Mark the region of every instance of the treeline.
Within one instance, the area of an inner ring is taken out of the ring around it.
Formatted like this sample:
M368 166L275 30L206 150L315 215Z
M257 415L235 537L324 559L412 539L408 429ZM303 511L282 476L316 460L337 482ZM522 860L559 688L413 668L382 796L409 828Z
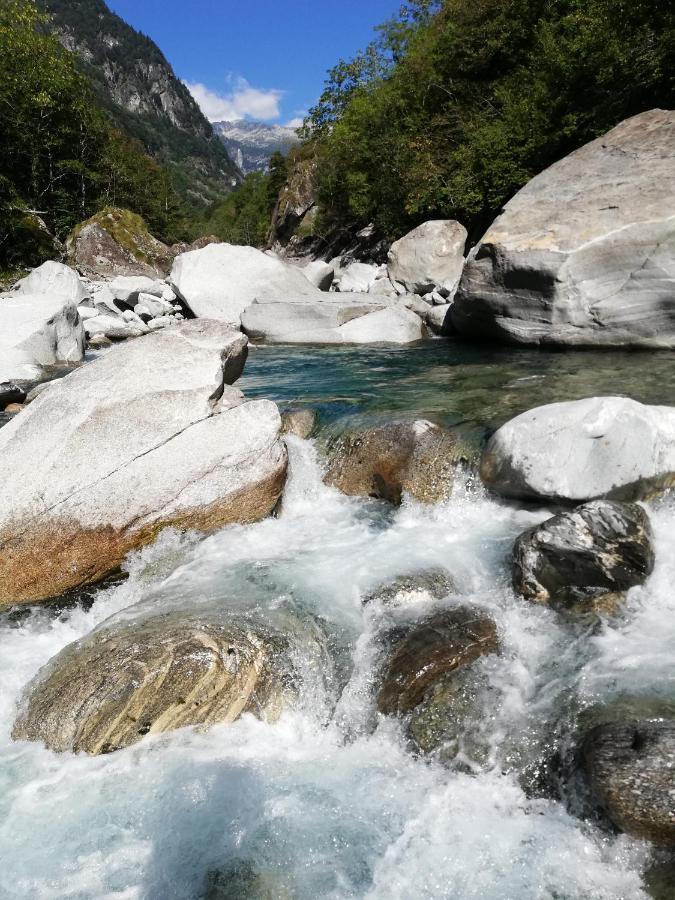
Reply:
M168 242L189 238L197 227L177 198L170 173L147 155L140 143L116 129L96 102L89 81L78 71L74 59L50 31L48 20L32 0L2 0L0 7L0 227L0 267L36 263L50 251L32 213L36 213L55 237L64 238L74 225L106 206L121 206L143 215L155 235Z
M395 238L423 220L434 217L460 219L477 237L502 206L526 181L559 158L633 114L658 106L672 108L675 103L675 5L655 0L418 0L407 4L396 19L380 28L378 39L353 61L341 61L329 74L323 94L305 123L304 135L317 157L320 204L326 229L335 224L361 226L373 221L384 235Z

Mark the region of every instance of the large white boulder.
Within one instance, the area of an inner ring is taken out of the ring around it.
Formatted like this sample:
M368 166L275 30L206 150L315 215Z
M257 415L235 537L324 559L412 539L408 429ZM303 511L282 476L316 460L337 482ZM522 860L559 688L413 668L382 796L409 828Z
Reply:
M332 284L334 275L335 267L332 263L328 263L322 260L313 260L301 269L302 273L314 286L323 291L328 291Z
M675 408L645 405L623 397L596 397L588 399L551 404L535 408L518 416L501 427L489 440L481 461L481 476L485 484L502 495L523 499L541 499L568 502L583 502L598 498L637 499L675 484Z
M174 262L170 278L171 283L179 297L185 302L195 316L219 319L239 328L241 313L255 300L281 300L292 297L322 298L322 293L303 274L300 268L290 266L252 247L238 246L223 243L211 245L179 255Z
M62 364L79 363L84 357L84 330L76 306L67 295L49 294L29 294L21 290L0 298L0 382L37 380L43 376L44 368Z
M242 329L255 341L270 343L309 344L347 344L387 342L408 343L418 340L422 337L422 322L416 315L403 307L389 307L375 301L367 295L350 295L348 299L339 295L333 294L317 303L297 298L281 302L269 301L256 301L242 313Z
M251 522L268 515L278 500L285 479L286 451L279 439L281 420L276 404L263 400L248 401L231 385L242 372L248 339L218 322L195 319L115 347L109 353L54 384L0 431L0 605L48 598L85 583L91 583L119 567L126 553L153 540L164 526L209 530L231 522Z
M61 263L54 261L47 261L30 272L29 275L17 282L13 290L20 293L34 295L46 295L66 299L77 305L89 296L87 289L75 270Z
M585 346L675 347L675 166L672 159L675 142L675 111L651 110L623 122L608 133L577 150L535 177L509 202L468 261L452 313L453 325L464 334L526 344L555 344Z
M380 274L380 267L376 265L358 262L354 262L343 269L339 270L336 274L336 278L335 289L340 292L354 292L365 293L369 291L374 284Z
M404 286L407 291L423 295L435 289L440 289L448 299L453 297L459 283L464 264L464 251L468 233L461 224L453 220L431 220L422 224L391 245L388 257L388 269L391 280Z

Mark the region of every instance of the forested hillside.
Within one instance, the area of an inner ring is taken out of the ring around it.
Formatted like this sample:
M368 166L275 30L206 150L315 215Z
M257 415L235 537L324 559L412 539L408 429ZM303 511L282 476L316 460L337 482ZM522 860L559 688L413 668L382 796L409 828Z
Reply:
M63 45L77 55L79 66L93 86L98 103L109 115L113 123L131 137L138 139L152 156L170 170L173 182L182 201L199 208L228 194L241 175L188 90L176 76L160 49L150 38L138 32L109 10L103 0L38 0L38 4L50 14L55 29Z
M387 237L397 237L416 224L431 217L458 218L476 238L506 200L530 178L557 159L631 115L653 107L675 107L675 6L653 0L446 0L417 0L406 5L397 19L381 27L377 40L355 59L339 62L329 75L324 92L305 123L305 139L316 152L324 228L336 223L360 226L372 221Z

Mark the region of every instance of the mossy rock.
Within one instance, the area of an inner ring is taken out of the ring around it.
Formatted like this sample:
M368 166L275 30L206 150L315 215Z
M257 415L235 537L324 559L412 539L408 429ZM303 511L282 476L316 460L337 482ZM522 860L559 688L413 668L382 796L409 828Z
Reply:
M147 224L141 216L124 209L107 207L73 229L67 241L68 262L85 275L94 278L114 277L120 275L145 275L150 277L165 276L169 271L174 255L170 249L150 234Z

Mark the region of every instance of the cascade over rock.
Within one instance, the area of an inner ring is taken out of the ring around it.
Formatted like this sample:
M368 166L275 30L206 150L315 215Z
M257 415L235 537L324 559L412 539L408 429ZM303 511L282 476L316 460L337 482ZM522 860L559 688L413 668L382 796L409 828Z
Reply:
M513 197L469 257L451 315L455 328L464 335L525 344L555 344L581 346L675 347L675 111L652 110L633 117L540 173Z
M331 666L323 635L314 622L282 610L266 611L264 616L237 612L220 604L192 611L176 611L152 615L140 621L107 623L81 640L66 647L41 670L28 689L26 701L13 729L13 739L40 741L52 750L82 752L97 755L135 744L147 734L157 734L185 726L230 723L246 712L268 722L276 721L285 706L294 702L302 688L302 674L298 667L299 659L330 676Z
M280 495L286 474L286 451L279 439L281 420L276 404L263 400L248 401L231 385L242 372L246 356L246 337L220 323L197 319L123 344L44 391L16 418L0 430L0 605L50 598L79 585L94 582L118 568L127 552L150 542L165 525L208 530L233 522L253 522L270 514Z

